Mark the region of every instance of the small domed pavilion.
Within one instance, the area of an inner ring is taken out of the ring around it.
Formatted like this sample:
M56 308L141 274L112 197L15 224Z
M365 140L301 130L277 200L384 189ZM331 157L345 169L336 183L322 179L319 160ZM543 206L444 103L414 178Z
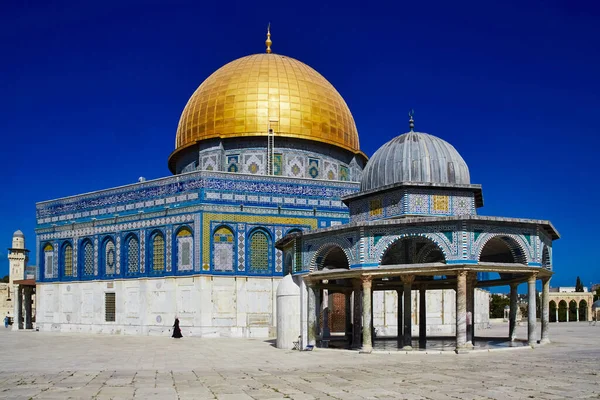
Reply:
M398 338L404 349L411 349L413 289L419 292L419 342L425 342L427 334L427 290L454 289L456 293L456 351L460 352L472 346L474 335L472 327L475 288L511 285L511 300L509 337L513 340L517 308L517 284L528 282L528 345L548 342L548 296L552 267L552 242L560 236L549 221L485 216L477 216L477 209L483 206L481 185L471 184L468 166L454 147L438 137L414 131L414 122L411 115L410 131L392 139L377 150L364 169L359 192L345 196L342 200L350 209L350 222L346 225L290 234L278 241L277 247L283 251L301 285L301 300L304 312L301 336L304 345L316 345L328 335L327 319L320 315L322 296L334 293L344 293L346 297L346 335L350 346L369 353L373 348L372 300L374 291L396 291L398 296ZM536 282L539 278L543 283L541 339L536 328ZM497 275L498 279L477 279L484 276Z

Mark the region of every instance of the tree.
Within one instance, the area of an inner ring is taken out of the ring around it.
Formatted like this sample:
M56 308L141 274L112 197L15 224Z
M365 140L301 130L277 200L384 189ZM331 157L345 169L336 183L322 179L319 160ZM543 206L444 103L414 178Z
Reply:
M510 300L508 297L496 294L492 294L490 298L490 318L504 318L504 311L505 307L510 305Z
M9 275L5 275L0 281L0 282L5 283L9 283Z
M597 287L594 293L594 298L593 296L594 301L599 300L600 298L600 286L598 287Z
M578 292L584 292L584 288L580 278L578 275L576 280L575 291Z

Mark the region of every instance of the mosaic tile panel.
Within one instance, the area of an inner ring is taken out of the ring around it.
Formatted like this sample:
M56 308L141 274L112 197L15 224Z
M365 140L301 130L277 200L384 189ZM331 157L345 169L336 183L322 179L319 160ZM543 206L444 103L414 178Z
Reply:
M234 263L234 236L232 231L226 227L221 227L216 230L213 236L213 270L221 272L232 272Z
M111 275L115 274L116 259L117 257L116 253L115 246L112 240L109 240L105 246L105 254L104 258L105 266L105 272L107 275Z

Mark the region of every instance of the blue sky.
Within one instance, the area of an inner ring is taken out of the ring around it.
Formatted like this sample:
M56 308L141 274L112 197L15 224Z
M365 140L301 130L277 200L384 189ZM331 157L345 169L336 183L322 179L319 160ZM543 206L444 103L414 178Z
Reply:
M578 274L586 285L600 281L600 260L595 254L598 220L600 72L600 6L591 2L547 1L507 2L307 2L208 2L107 0L102 2L49 1L15 1L4 4L0 17L0 134L0 176L3 189L0 204L0 276L7 273L6 249L16 228L24 231L29 249L34 250L35 202L136 182L139 175L150 179L169 175L166 159L173 149L179 116L190 95L207 76L225 63L248 54L263 52L266 26L271 21L274 52L299 59L322 73L345 98L357 123L363 151L370 156L382 143L407 130L407 110L415 108L416 130L431 133L452 143L470 166L472 182L482 184L485 203L479 214L551 220L563 237L555 243L553 285L574 285Z

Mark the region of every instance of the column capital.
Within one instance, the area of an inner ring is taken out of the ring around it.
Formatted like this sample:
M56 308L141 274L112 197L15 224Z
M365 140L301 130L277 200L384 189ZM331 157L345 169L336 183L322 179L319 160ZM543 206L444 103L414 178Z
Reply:
M364 275L360 277L363 287L371 287L372 285L372 279L373 279L371 275Z
M537 279L538 274L537 272L533 272L528 278L528 283L535 282Z
M468 271L464 270L460 270L456 272L457 279L459 277L464 278L462 277L466 278L468 273Z
M403 283L406 284L411 284L414 282L415 278L415 276L413 275L401 275L400 277Z
M552 277L550 276L546 276L541 278L540 278L542 282L542 283L546 284L547 283L551 280Z

